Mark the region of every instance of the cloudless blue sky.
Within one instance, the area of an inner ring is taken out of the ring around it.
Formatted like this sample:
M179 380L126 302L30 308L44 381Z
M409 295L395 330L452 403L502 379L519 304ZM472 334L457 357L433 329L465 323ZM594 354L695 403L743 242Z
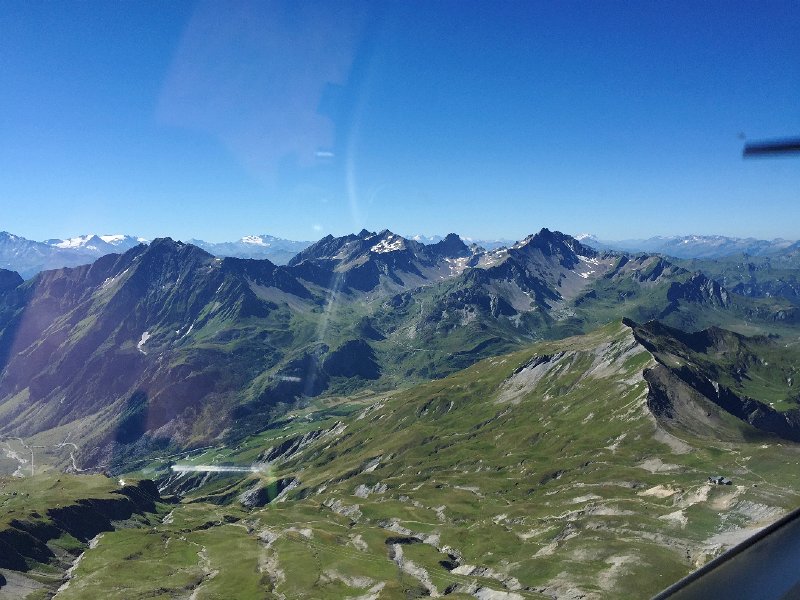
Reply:
M571 233L592 232L606 239L696 233L800 239L800 159L742 160L742 135L755 139L800 135L800 8L798 1L542 2L535 1L281 2L49 2L0 0L0 228L35 240L92 232L224 241L259 232L302 240L369 229L518 239L545 226Z

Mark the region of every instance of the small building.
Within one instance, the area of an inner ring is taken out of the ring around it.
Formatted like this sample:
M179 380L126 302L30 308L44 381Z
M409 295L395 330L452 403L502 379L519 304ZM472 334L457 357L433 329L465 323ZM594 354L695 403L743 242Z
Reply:
M712 476L708 477L708 482L715 485L731 485L732 481L725 477L717 475L718 476Z

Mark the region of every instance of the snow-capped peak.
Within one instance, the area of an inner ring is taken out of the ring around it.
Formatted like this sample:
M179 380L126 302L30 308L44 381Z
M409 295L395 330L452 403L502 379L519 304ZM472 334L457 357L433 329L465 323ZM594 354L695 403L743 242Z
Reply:
M89 242L93 239L98 238L95 234L88 234L83 236L79 236L62 240L56 242L51 244L52 245L59 248L72 248L70 249L88 247Z
M129 236L122 234L112 234L108 235L104 235L96 236L105 242L111 245L118 245L126 241L126 239L129 239L133 236ZM137 241L146 241L141 238L137 238Z
M271 245L270 243L265 241L261 236L255 235L248 235L241 238L240 241L241 243L260 246L267 247Z
M426 245L431 245L439 242L444 239L441 235L436 235L428 236L420 234L417 234L412 236L406 236L408 239L425 244Z
M87 234L65 239L50 239L43 242L50 246L58 249L88 251L94 253L108 253L114 249L123 251L133 247L140 243L148 243L147 239L121 234L107 234L103 235L91 234Z

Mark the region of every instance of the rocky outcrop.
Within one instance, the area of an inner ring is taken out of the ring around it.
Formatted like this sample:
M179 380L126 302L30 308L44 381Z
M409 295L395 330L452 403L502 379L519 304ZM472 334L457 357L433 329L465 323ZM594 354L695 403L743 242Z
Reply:
M623 323L632 327L635 338L651 353L659 364L643 372L649 387L647 403L651 412L661 421L706 436L713 432L717 438L739 439L767 434L774 435L790 441L800 442L800 409L792 409L781 412L718 381L720 370L728 369L733 379L747 377L747 363L758 359L751 345L770 344L770 338L756 337L750 338L716 327L692 333L683 332L654 321L640 327L628 319ZM718 356L715 363L700 359L710 355ZM732 363L726 367L720 356L729 356ZM731 416L742 422L738 425Z
M659 365L644 372L644 377L649 386L648 407L657 418L672 425L678 425L699 435L707 436L713 432L719 438L740 439L756 435L760 432L774 435L793 442L800 442L800 410L794 409L782 413L759 401L738 395L728 388L715 383L688 369L672 370L663 365ZM742 427L733 429L724 419L724 413L734 416L758 431L752 431Z
M285 460L292 457L303 448L310 444L317 439L330 430L321 429L310 431L301 435L291 437L283 441L276 446L271 447L263 452L259 457L259 461L264 462L273 463ZM337 422L334 427L338 426L340 422Z
M667 293L667 299L673 304L681 300L700 303L717 307L726 307L730 305L730 297L728 292L725 288L715 281L710 279L702 273L695 273L691 278L684 283L680 283L676 282L671 284Z
M282 478L267 484L257 484L244 492L239 497L239 502L244 506L248 508L255 508L262 507L278 498L281 493L298 485L298 481L293 478Z
M780 279L773 280L741 282L736 284L731 287L731 291L737 294L753 298L772 298L781 297L791 301L796 304L800 299L800 284L796 281L791 280L787 281Z

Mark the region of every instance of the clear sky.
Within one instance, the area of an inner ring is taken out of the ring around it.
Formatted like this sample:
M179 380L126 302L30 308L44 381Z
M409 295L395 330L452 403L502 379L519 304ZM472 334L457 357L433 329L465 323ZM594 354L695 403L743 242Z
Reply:
M74 1L0 1L0 229L38 240L94 232L228 241L255 232L303 240L369 229L428 234L454 232L477 238L520 238L544 226L570 233L592 232L606 239L697 233L800 239L800 159L742 160L743 140L800 135L800 1L519 1L288 2Z

